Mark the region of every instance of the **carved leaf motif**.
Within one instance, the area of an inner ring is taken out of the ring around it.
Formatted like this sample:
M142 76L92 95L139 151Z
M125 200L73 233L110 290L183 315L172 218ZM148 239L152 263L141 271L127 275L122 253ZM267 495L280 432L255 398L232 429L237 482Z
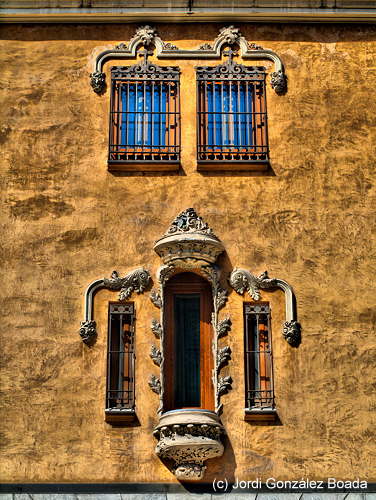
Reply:
M217 356L217 371L218 371L227 363L230 358L231 360L231 349L228 345L218 351Z
M159 379L153 375L151 375L148 382L150 387L152 391L159 395L160 395L161 391L161 384Z
M150 299L155 306L160 309L162 306L162 302L160 294L157 290L152 290L150 294Z
M232 378L229 376L225 376L227 377L220 377L218 380L218 396L220 396L227 393L231 388L232 390Z
M133 289L133 287L129 287L125 288L122 288L120 291L119 296L119 300L121 301L126 300L131 296Z
M155 319L152 319L151 325L151 329L154 334L156 338L160 339L162 337L162 333L163 333L161 324Z
M231 319L228 317L220 321L219 322L217 328L217 337L220 338L226 335L229 330L230 330L231 326Z
M160 268L158 277L161 284L164 285L173 274L175 271L175 266L171 264L165 266L163 266Z
M158 366L162 365L161 364L162 358L160 350L157 349L156 346L152 345L151 348L150 356L154 363Z
M223 289L219 289L217 293L215 298L216 304L217 309L218 309L222 308L225 304L227 300L227 291Z

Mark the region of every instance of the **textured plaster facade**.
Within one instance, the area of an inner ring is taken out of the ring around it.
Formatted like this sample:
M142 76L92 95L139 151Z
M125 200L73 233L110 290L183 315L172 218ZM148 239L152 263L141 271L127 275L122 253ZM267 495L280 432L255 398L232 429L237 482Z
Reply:
M243 341L242 304L245 299L229 289L229 301L219 314L232 316L232 329L225 340L232 348L232 359L224 372L234 378L233 390L222 398L224 409L222 420L228 434L223 457L209 462L205 481L224 475L230 480L276 477L282 479L362 478L375 483L374 428L370 419L375 410L373 377L376 352L372 236L375 232L375 103L373 97L376 72L375 31L373 26L238 25L246 39L275 51L283 59L288 77L288 93L279 97L267 86L271 167L268 172L202 174L195 169L195 66L204 63L190 60L158 62L181 67L182 167L179 174L112 174L107 171L109 92L100 97L91 90L88 77L97 53L133 36L136 25L12 26L2 27L1 74L1 185L4 201L1 257L4 264L1 307L2 315L2 414L3 452L0 480L7 482L176 482L176 478L154 453L157 398L148 388L149 373L159 374L148 355L154 339L149 322L159 314L147 294L131 296L136 306L136 410L139 423L132 427L114 427L104 422L106 336L108 300L117 300L117 292L101 291L96 295L94 315L100 335L91 349L82 343L77 332L83 316L83 292L91 280L110 275L113 269L125 273L139 266L148 267L154 279L160 260L151 247L179 212L192 205L221 239L228 253L218 259L223 271L223 287L233 267L243 267L257 274L267 269L270 276L285 279L295 288L303 344L293 349L281 337L284 308L283 291L261 292L261 300L271 301L275 386L279 425L258 425L244 422ZM157 25L161 38L188 49L213 40L222 25ZM260 60L271 73L272 63ZM108 79L111 61L104 66Z

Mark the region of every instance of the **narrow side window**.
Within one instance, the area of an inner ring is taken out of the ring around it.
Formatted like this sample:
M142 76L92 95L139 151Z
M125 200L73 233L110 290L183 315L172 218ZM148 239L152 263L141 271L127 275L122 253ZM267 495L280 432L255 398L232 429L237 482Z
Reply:
M251 304L245 303L244 308L245 332L245 386L246 392L245 397L246 419L251 419L252 416L259 415L266 417L269 421L269 417L275 414L274 390L273 385L272 348L271 337L271 321L269 304L264 303L260 304Z
M134 326L134 303L109 303L109 322L107 352L107 380L106 403L106 421L111 422L125 422L133 420L135 415L135 363L134 340L135 335Z

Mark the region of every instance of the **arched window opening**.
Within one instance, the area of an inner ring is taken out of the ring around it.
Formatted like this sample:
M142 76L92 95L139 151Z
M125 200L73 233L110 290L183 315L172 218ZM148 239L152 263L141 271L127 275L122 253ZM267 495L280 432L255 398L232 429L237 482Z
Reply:
M211 315L213 310L211 287L207 281L196 274L187 272L179 274L170 279L165 287L166 321L165 371L165 410L185 408L203 408L214 411L214 392L211 378L213 368Z

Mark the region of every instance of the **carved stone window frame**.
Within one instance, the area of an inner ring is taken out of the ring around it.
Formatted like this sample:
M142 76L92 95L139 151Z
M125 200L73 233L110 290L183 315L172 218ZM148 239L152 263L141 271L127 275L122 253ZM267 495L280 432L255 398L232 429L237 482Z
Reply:
M270 76L270 84L277 94L284 94L287 90L287 81L282 60L275 52L270 49L266 49L253 43L247 41L238 28L232 25L221 29L218 35L213 42L203 44L197 48L193 49L181 49L169 42L163 41L159 36L155 28L148 25L138 27L135 34L128 44L122 42L113 48L103 51L97 56L93 70L90 75L92 89L98 94L102 94L106 88L105 75L103 68L106 61L113 59L133 59L137 57L137 51L141 46L147 49L155 46L156 56L159 59L220 59L224 46L230 46L238 45L240 50L241 57L245 60L271 60L274 64L274 71Z

